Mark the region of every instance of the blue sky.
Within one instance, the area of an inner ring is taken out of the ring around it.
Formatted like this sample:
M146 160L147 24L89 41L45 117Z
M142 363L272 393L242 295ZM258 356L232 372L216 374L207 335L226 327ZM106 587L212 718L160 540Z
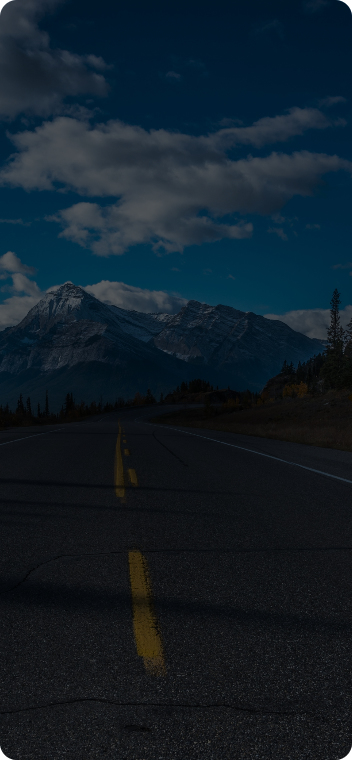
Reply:
M68 280L86 287L102 300L145 311L177 311L189 298L282 317L296 329L323 338L331 293L336 286L341 291L344 320L352 315L351 195L352 191L351 102L352 13L341 0L255 0L121 3L42 0L12 0L0 14L0 211L1 328L18 322L47 289Z

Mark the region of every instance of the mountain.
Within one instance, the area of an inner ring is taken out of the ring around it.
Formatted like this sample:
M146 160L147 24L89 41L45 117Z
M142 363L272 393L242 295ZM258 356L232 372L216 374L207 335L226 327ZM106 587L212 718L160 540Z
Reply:
M320 353L325 347L320 340L312 339L295 331L279 320L271 320L250 312L243 312L224 305L212 306L194 301L190 301L179 313L163 324L163 328L153 340L154 346L182 360L199 366L211 368L230 378L237 377L247 388L248 383L258 383L263 386L276 368L280 370L284 359L297 365L298 361L305 361L315 354Z
M25 396L31 395L32 403L42 400L47 387L53 408L61 404L66 393L71 390L77 399L91 400L101 398L114 401L119 395L129 399L138 391L145 393L148 386L156 394L168 392L182 381L200 376L221 387L229 385L237 389L261 390L266 381L280 370L284 359L298 363L322 351L324 344L296 332L283 323L221 305L214 307L191 300L177 315L140 313L105 304L72 283L68 283L48 293L17 326L9 328L0 333L0 401L14 405L20 392Z

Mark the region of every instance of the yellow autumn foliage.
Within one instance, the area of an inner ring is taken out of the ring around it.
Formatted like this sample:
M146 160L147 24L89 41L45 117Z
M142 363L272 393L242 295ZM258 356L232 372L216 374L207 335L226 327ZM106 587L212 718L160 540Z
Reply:
M301 382L298 384L288 384L284 386L283 393L283 397L303 397L308 394L308 387L306 383Z

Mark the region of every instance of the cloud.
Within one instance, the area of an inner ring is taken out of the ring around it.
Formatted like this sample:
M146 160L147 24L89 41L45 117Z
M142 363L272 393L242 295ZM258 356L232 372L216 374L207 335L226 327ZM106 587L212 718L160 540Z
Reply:
M134 310L146 313L155 312L177 313L188 301L178 294L161 291L143 289L128 285L122 282L115 282L104 280L93 285L82 286L87 291L103 302L111 305L130 310Z
M26 315L30 309L37 304L40 299L40 297L26 295L22 296L13 296L4 300L0 305L0 331L8 327L18 324Z
M327 330L330 324L330 309L308 309L306 310L296 310L287 312L281 315L273 314L264 314L267 319L279 320L287 324L293 329L306 335L311 338L315 338L327 340ZM352 305L348 305L340 311L341 325L345 328L347 324L352 317Z
M26 226L30 226L31 223L29 222L24 223L22 219L0 219L0 224L10 224Z
M9 251L0 257L0 269L2 272L13 273L30 274L34 274L36 270L32 267L30 267L22 263L19 257L12 251Z
M333 269L351 269L352 271L352 262L348 262L344 264L337 264L332 266Z
M324 8L329 5L329 4L328 0L305 0L307 1L303 3L303 7L305 12L311 14L318 12Z
M9 291L13 294L0 304L0 330L18 323L23 319L31 308L39 301L43 294L35 282L27 277L27 274L33 275L36 271L35 268L23 264L20 259L14 252L9 251L0 257L0 280L6 280L11 278L12 284L7 284L0 289L4 292Z
M15 253L9 251L0 258L0 280L11 280L11 284L6 284L0 288L2 292L11 292L10 296L0 303L0 330L18 324L37 303L44 297L46 292L57 290L61 285L55 285L42 292L36 282L27 276L35 273L35 269L22 263ZM177 313L188 301L177 293L158 290L143 289L120 282L104 280L95 284L82 286L87 292L92 294L99 300L107 304L130 310L134 310L146 313L155 312Z
M162 130L147 130L115 120L92 126L87 121L61 116L43 124L32 131L24 131L10 137L19 151L10 158L0 175L1 184L27 189L74 191L82 196L115 197L117 202L102 207L97 203L82 201L49 217L63 226L62 236L92 250L97 255L123 254L130 246L148 242L156 252L182 251L186 245L196 245L226 238L236 240L252 237L253 223L238 218L229 223L229 216L252 214L275 214L294 196L311 196L324 174L341 170L352 171L352 163L337 156L298 151L290 155L274 152L264 157L249 156L238 160L230 159L225 150L238 144L254 144L257 148L267 143L286 140L311 128L326 128L334 123L316 109L291 108L287 115L261 119L249 127L230 127L202 137Z
M324 98L319 101L319 107L330 107L335 105L338 103L346 103L348 99L343 96L329 96Z
M285 223L286 219L285 217L278 213L272 215L272 221L276 224L280 224Z
M65 50L51 47L48 34L39 28L38 21L46 13L52 13L61 0L17 0L6 5L1 13L0 28L0 118L14 118L20 113L48 115L59 111L66 96L75 96L86 93L98 96L107 96L108 86L101 72L108 68L102 58L92 54L78 55Z
M171 80L176 81L180 81L182 77L180 76L182 75L174 71L169 71L165 74L165 78Z
M320 229L321 227L321 225L319 224L307 224L305 225L307 229Z
M287 241L288 239L288 237L284 231L283 228L270 228L266 231L268 231L268 233L274 233L278 235L282 240Z

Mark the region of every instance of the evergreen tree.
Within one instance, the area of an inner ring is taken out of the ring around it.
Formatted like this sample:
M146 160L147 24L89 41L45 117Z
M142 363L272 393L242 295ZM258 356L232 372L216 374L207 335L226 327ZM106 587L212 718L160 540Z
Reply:
M352 387L352 318L351 318L345 330L345 336L344 359L344 364L343 381L344 387Z
M345 366L344 359L344 332L340 322L339 306L341 305L340 294L336 288L331 299L330 320L330 324L327 335L327 346L324 352L325 361L321 370L321 374L328 388L339 388L344 386L344 370Z
M37 415L39 419L41 417L41 413L40 404L38 401L37 410Z
M336 349L340 350L342 343L343 345L344 332L341 326L340 321L339 307L341 303L340 294L337 289L335 289L330 303L331 307L330 312L330 324L327 335L328 345L329 349Z
M351 318L345 330L345 348L344 353L346 357L351 358L352 358L352 318Z
M75 407L75 403L73 398L73 394L72 392L66 394L65 403L64 410L65 408L65 415L68 415L70 411L74 409Z
M45 408L45 412L44 413L47 418L49 415L49 406L48 395L48 391L46 390Z
M30 397L28 397L26 403L26 411L28 416L31 417L32 417L31 402Z
M25 410L23 402L23 397L21 393L17 403L17 405L16 414L23 415L25 414Z

